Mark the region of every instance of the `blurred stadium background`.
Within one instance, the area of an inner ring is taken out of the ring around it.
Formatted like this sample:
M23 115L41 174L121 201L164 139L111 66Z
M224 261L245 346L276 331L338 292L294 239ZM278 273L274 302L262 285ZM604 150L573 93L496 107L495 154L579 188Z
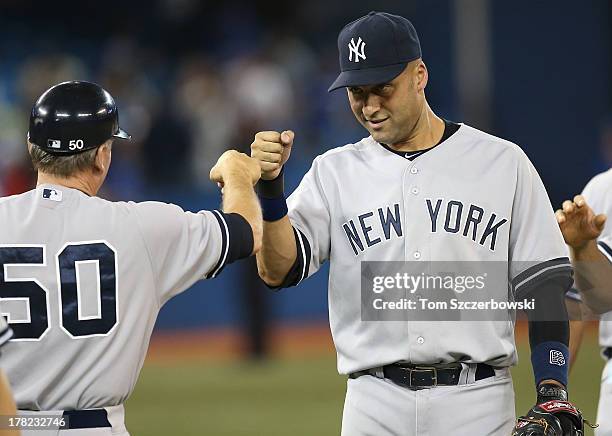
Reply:
M9 195L31 189L36 179L27 159L25 139L29 111L37 95L56 82L75 79L94 80L108 89L118 102L123 127L136 139L130 144L115 144L113 164L103 197L120 200L152 199L176 203L189 210L218 207L219 197L216 187L207 180L210 167L225 148L247 150L256 130L289 129L296 131L295 150L287 169L289 190L296 186L315 155L365 136L351 115L343 92L329 94L325 91L337 72L336 35L344 24L376 8L411 18L418 31L431 77L426 93L435 112L449 119L464 122L520 144L539 170L555 206L580 191L590 177L612 165L612 4L607 0L573 1L412 0L292 1L108 0L104 2L4 0L0 1L0 195ZM338 435L345 379L337 375L327 322L326 270L295 288L274 294L257 283L253 263L244 262L230 266L220 278L199 284L169 302L161 312L147 362L127 410L128 426L135 435L203 434L220 435ZM572 375L571 393L590 418L594 418L601 367L594 324L587 334L584 350ZM524 358L515 372L518 409L525 410L533 400L532 378L524 334L519 334Z

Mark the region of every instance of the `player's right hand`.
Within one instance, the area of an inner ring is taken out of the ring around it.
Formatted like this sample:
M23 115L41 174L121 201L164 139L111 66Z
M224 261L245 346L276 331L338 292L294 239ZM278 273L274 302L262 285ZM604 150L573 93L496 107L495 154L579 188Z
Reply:
M567 200L563 202L562 208L555 212L556 217L566 243L574 249L579 249L584 247L589 241L596 240L600 235L605 225L606 215L602 214L596 215L587 203L583 196L579 195L574 197L573 201Z
M270 131L263 131L257 133L251 146L251 156L258 161L261 168L261 178L264 180L271 180L276 178L280 173L283 166L289 158L295 135L290 129L282 132Z
M259 164L256 160L243 153L233 150L228 150L221 155L217 162L210 171L210 177L211 181L215 182L222 188L230 178L245 178L255 186L260 177L261 171Z

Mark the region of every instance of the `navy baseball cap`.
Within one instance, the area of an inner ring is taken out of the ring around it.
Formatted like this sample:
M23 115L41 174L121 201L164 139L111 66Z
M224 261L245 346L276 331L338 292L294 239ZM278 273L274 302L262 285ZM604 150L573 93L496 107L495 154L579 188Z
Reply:
M401 73L409 62L421 57L421 48L416 30L409 20L403 17L383 12L373 12L346 25L339 34L338 41L339 59L341 73L327 91L332 91L342 87L370 85L390 82Z

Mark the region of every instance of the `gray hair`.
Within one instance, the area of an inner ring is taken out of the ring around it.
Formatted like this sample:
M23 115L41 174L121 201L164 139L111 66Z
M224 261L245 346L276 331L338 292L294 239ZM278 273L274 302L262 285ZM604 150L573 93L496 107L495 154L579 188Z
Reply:
M94 168L97 152L99 147L75 154L65 155L59 155L51 154L35 144L31 144L30 152L29 152L34 169L50 175L62 177L66 178L74 175L77 173L92 169Z

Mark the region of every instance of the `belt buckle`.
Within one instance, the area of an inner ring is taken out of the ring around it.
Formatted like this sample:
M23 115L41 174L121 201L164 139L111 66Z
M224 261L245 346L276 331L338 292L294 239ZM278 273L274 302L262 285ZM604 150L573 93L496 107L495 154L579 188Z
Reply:
M409 369L409 384L410 388L415 390L429 388L438 386L438 377L437 368L433 367L415 367ZM432 384L428 386L414 386L413 376L415 372L422 373L431 373L431 378Z

